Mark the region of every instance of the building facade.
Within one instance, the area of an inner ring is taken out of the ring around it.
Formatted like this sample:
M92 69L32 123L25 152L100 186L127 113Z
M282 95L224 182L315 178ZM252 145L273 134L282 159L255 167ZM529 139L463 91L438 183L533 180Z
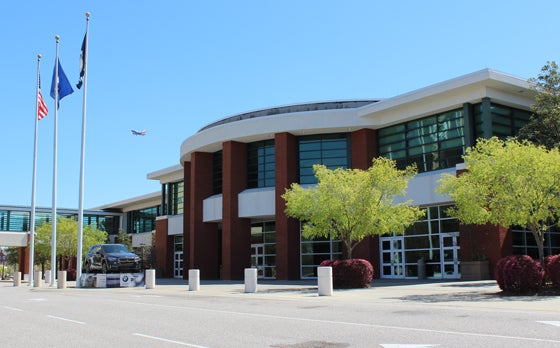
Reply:
M526 80L487 69L387 99L338 101L292 105L254 111L227 117L204 127L182 143L179 165L148 174L149 179L160 181L162 214L156 221L156 245L158 264L162 276L187 278L186 269L200 269L202 279L242 279L244 267L258 267L260 277L278 279L299 279L316 276L316 268L322 260L344 257L340 241L324 240L308 240L302 237L300 222L284 215L285 203L281 196L293 183L314 185L313 164L319 163L331 168L368 168L375 156L384 156L395 160L400 169L415 162L420 173L410 181L406 198L426 210L426 217L409 228L406 233L367 238L357 247L354 256L367 259L374 265L376 276L386 278L418 278L418 259L425 260L427 276L435 278L461 278L461 261L487 259L491 270L500 257L532 248L526 232L491 226L464 226L445 211L453 203L449 198L436 194L437 181L443 173L454 173L465 168L461 155L479 138L513 136L529 120L534 94ZM549 245L549 253L560 252L557 237L556 242Z

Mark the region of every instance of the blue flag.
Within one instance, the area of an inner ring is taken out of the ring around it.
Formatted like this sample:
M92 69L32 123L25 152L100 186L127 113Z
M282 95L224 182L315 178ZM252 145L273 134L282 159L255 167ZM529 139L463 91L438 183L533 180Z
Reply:
M80 89L83 83L85 73L86 69L86 59L87 51L86 53L87 47L87 37L88 35L86 31L81 48L80 57L80 68L79 81L77 85L75 86L79 89Z
M59 60L58 61L58 101L59 101L66 96L74 92L74 91L70 83L63 70ZM56 75L56 64L53 70L53 76L50 94L51 98L55 98Z

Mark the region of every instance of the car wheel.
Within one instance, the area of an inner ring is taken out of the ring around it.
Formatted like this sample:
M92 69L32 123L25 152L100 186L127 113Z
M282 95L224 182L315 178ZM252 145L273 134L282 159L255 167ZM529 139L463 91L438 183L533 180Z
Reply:
M104 261L102 264L102 273L104 274L108 273L108 268L106 263Z

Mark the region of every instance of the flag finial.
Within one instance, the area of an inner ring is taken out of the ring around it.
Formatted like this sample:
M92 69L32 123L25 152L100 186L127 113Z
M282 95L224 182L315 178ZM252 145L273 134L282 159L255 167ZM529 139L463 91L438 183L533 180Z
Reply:
M42 56L43 55L39 54L37 56L39 61L42 57Z
M56 35L55 38L57 42L60 40L60 36L58 35Z
M88 19L89 19L90 15L90 12L86 12L86 14L85 14Z

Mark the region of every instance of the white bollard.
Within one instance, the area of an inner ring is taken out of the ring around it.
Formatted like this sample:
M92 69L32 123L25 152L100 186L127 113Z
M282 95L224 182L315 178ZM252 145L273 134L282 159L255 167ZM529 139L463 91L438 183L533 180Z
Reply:
M36 271L34 272L33 285L35 287L41 287L42 285L42 272L40 271Z
M66 289L66 284L67 272L65 271L59 271L58 274L57 288L60 289Z
M200 270L198 269L189 269L188 274L189 291L199 291L200 289Z
M245 268L244 273L245 294L246 293L253 293L257 292L257 268Z
M155 282L156 277L155 274L155 269L146 269L146 273L145 286L146 289L154 289L156 281Z
M13 286L15 287L19 287L21 284L21 272L14 272L13 275Z
M332 296L333 294L332 267L317 267L318 279L318 296Z
M45 273L45 284L50 285L51 279L51 271L49 270L48 269Z

